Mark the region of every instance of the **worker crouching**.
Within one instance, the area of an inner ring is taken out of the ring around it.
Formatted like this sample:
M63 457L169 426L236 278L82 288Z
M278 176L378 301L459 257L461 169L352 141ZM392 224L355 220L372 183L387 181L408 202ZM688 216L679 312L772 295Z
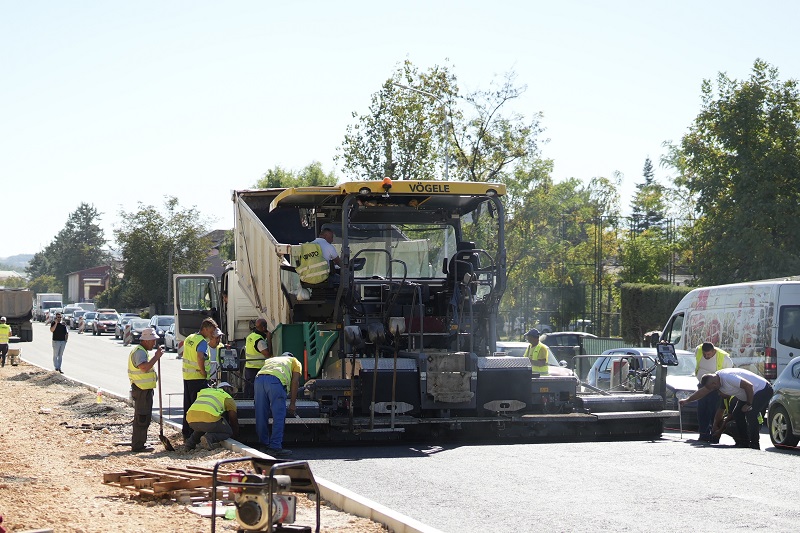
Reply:
M205 388L199 391L196 399L188 411L186 417L193 432L185 443L187 449L192 450L199 444L205 449L213 449L219 446L220 442L238 434L238 426L237 409L235 401L232 397L233 388L228 382L222 382L215 388Z

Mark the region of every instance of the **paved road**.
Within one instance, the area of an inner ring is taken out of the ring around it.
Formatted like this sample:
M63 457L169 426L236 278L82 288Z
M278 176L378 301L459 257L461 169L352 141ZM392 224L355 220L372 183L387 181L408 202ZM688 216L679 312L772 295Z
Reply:
M86 333L80 335L75 331L71 331L63 359L62 370L69 377L124 397L129 396L130 384L127 375L127 359L132 347L125 347L120 340L115 340L113 335L94 336ZM183 361L176 359L176 353L168 353L161 357L162 390L165 410L170 406L182 407L182 397L183 387L181 366ZM53 370L51 334L48 326L36 321L33 325L33 342L16 344L22 349L21 355L23 359L49 370ZM154 405L158 406L158 397L156 393Z
M295 459L309 459L315 474L444 532L607 531L744 531L796 532L800 516L793 494L800 481L800 451L773 449L767 433L762 433L762 451L732 448L732 440L724 436L722 445L711 447L696 444L697 433L669 432L656 441L515 444L509 445L384 446L295 449ZM129 350L111 337L71 334L63 367L68 376L122 395L127 395L126 358ZM23 358L52 369L52 355L47 328L34 324L34 343L21 343ZM178 393L182 390L180 362L170 353L162 363L165 390ZM172 405L180 405L180 396L175 396Z

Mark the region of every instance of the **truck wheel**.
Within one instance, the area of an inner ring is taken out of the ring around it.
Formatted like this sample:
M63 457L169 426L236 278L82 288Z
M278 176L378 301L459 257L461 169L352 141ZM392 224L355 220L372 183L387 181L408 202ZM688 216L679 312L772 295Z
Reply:
M769 427L771 440L775 446L782 447L795 447L800 441L800 437L794 435L790 419L785 409L779 405L775 404L769 408Z

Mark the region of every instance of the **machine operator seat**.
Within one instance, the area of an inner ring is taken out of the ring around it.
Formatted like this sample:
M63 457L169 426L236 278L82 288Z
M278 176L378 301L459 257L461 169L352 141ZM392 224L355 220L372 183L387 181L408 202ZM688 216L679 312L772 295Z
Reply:
M457 244L457 251L450 260L445 272L448 276L448 280L452 283L463 283L466 274L474 274L480 267L480 261L479 254L475 251L475 242L462 241ZM470 283L470 289L473 294L477 291L476 283Z

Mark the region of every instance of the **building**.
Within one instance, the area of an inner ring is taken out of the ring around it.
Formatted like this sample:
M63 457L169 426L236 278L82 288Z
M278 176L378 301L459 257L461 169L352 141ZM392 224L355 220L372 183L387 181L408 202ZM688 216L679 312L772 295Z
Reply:
M73 272L67 275L68 284L67 291L67 302L81 302L94 301L97 295L108 288L111 274L111 266L105 265Z

